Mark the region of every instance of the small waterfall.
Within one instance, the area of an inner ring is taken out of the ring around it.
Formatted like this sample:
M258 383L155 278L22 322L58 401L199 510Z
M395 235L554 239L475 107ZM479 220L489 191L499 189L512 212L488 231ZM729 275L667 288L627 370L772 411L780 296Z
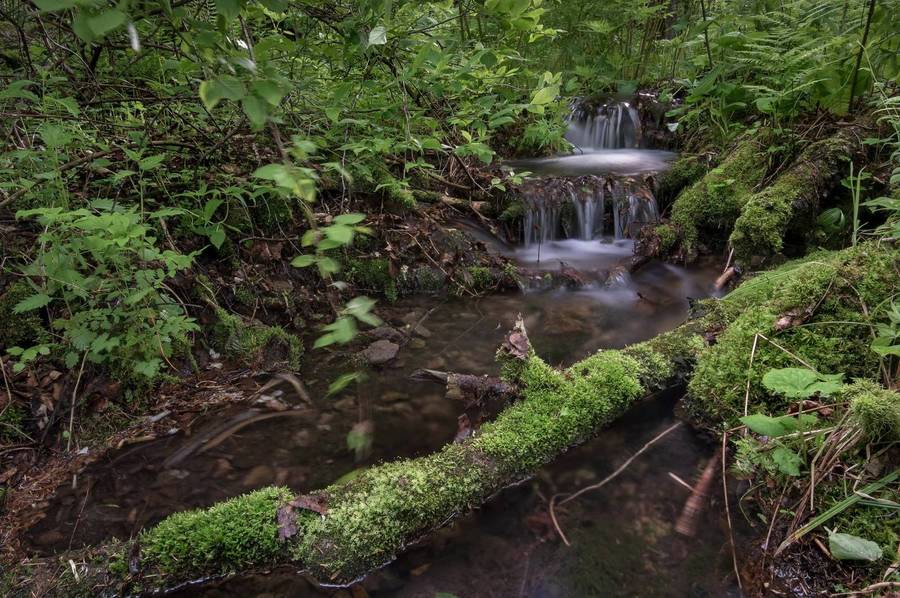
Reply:
M647 181L628 178L588 175L583 177L539 179L528 181L522 189L525 199L526 209L523 221L523 239L526 246L538 243L544 243L562 238L573 238L587 241L610 236L618 240L636 236L642 226L657 222L659 218L657 203Z
M572 144L584 151L607 149L619 149L638 148L641 136L641 120L637 109L627 101L607 103L596 107L581 103L574 106L568 120L569 126L565 137Z

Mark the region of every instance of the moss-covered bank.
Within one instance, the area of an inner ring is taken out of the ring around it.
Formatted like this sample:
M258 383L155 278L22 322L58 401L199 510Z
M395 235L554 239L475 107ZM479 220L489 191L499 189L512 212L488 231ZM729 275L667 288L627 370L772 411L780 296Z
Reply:
M686 404L692 417L713 427L732 427L744 413L746 400L749 412L781 413L788 407L788 401L769 392L762 386L762 376L772 368L802 367L800 360L824 374L844 373L847 378L878 378L879 355L871 351L871 327L885 306L896 293L900 252L890 245L866 243L840 252L818 252L747 281L724 299L705 302L710 325L722 329L715 344L703 353L691 379Z

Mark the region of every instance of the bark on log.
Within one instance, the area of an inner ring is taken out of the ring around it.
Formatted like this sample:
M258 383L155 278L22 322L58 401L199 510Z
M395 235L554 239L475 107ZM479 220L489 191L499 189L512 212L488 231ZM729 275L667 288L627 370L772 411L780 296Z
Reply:
M298 498L285 488L266 488L204 509L174 514L133 540L60 556L35 565L47 572L54 565L62 577L55 579L57 593L140 593L213 576L289 563L306 570L325 583L346 584L391 561L405 546L485 501L505 487L520 482L561 453L595 435L600 428L620 416L634 401L684 375L705 346L699 324L692 323L623 350L602 350L564 370L553 369L533 353L521 318L497 353L505 381L517 388L520 398L470 438L425 457L388 463L367 470L354 479Z

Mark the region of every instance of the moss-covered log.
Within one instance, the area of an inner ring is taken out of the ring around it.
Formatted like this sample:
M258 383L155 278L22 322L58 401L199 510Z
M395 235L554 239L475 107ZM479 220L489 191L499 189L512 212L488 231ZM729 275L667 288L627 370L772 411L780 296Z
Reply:
M821 199L837 181L849 159L861 145L859 132L852 128L842 130L830 137L809 145L772 183L759 192L751 195L744 204L731 232L730 243L738 260L748 262L754 257L768 257L781 251L788 231L793 231L801 242L805 242L813 230Z
M661 250L668 253L678 246L684 257L691 259L696 255L701 238L711 239L724 238L729 234L744 205L757 185L761 183L766 173L767 159L763 142L754 138L749 138L738 143L725 157L718 166L680 193L672 207L671 221L674 228L663 228L659 233L662 239Z
M325 582L346 583L390 561L409 543L483 502L504 488L527 477L562 452L596 434L597 430L620 415L636 400L687 371L706 344L694 323L622 350L601 351L562 371L551 367L533 353L523 328L514 330L498 353L504 378L520 389L520 398L471 437L426 457L383 464L361 473L357 478L299 498L286 488L267 488L200 510L174 514L129 543L117 543L58 559L60 578L72 591L96 592L99 588L144 591L204 577L291 562L306 569ZM68 564L69 558L79 564L77 585Z

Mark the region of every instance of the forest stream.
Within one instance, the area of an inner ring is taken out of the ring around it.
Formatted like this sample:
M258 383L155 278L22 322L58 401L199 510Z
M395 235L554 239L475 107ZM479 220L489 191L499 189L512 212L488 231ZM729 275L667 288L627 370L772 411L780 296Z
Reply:
M536 352L552 365L568 365L601 348L620 348L674 328L688 317L689 299L712 296L719 263L685 268L654 261L630 274L627 269L634 243L617 232L610 210L622 209L616 201L603 204L601 189L596 211L578 210L577 238L568 238L565 230L540 232L538 242L510 249L470 221L460 225L533 276L522 292L498 294L476 299L408 298L379 309L379 315L392 330L412 329L395 358L380 366L367 368L366 379L336 397L324 397L334 372L356 367L344 354L323 354L307 360L299 375L312 397L313 407L303 401L289 380L266 385L261 401L275 401L284 411L231 408L196 423L189 434L180 433L113 452L59 491L45 518L28 533L34 551L48 553L131 536L175 512L202 506L276 483L305 493L383 461L428 454L453 441L463 405L445 397L441 386L411 377L419 368L498 375L495 351L521 312ZM639 403L597 438L573 450L528 480L504 491L480 509L409 548L398 560L345 591L322 587L306 577L286 570L214 581L185 590L185 595L228 596L368 595L377 596L627 596L631 595L736 596L725 516L716 497L696 518L692 537L677 533L674 526L714 448L683 423L637 459L613 482L572 502L557 513L572 547L559 543L546 503L555 492L571 492L604 478L649 440L674 424L678 390L669 390ZM528 162L529 169L542 175L585 174L602 178L644 174L665 167L665 151L620 148ZM543 274L571 267L587 281L575 288L541 282ZM347 450L348 433L357 437L357 452Z

